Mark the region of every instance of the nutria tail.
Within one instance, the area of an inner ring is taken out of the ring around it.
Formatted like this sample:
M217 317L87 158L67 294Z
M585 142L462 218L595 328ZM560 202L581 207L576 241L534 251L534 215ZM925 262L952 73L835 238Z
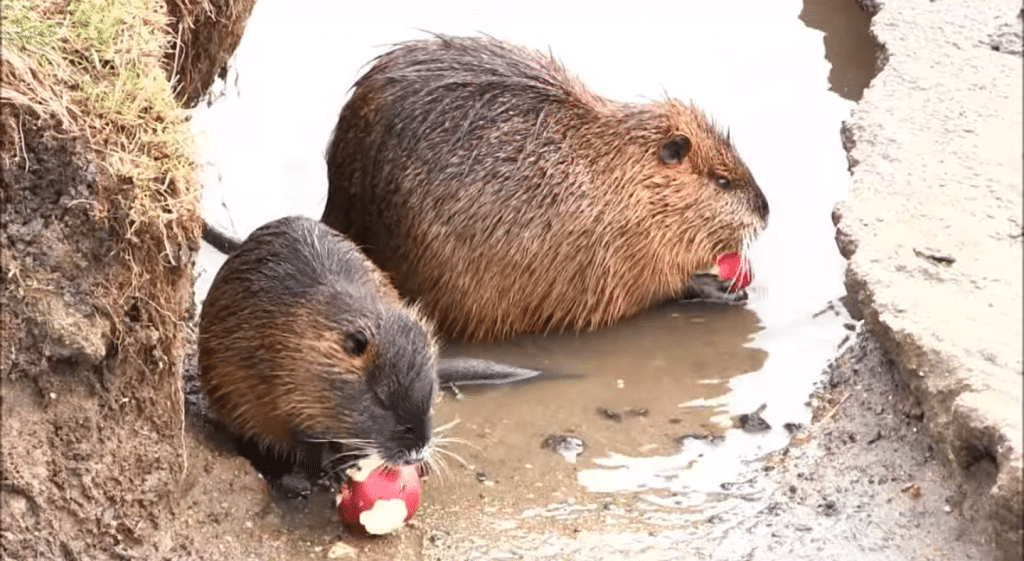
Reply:
M241 246L242 242L213 227L203 218L202 240L205 241L220 252L229 255L236 252Z

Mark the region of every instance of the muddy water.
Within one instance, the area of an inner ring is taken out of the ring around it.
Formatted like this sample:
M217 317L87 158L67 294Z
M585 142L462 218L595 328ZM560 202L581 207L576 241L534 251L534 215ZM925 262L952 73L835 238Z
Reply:
M876 73L877 65L875 51L879 46L870 33L871 15L859 8L855 0L844 1L830 0L805 0L800 19L810 27L825 32L824 42L827 59L833 62L829 75L830 90L852 101L859 101L863 93Z
M854 2L738 0L620 3L558 1L487 4L464 1L437 3L407 2L341 3L307 0L259 0L219 101L196 111L194 123L206 161L204 215L213 223L241 237L268 220L289 214L320 215L327 188L323 151L338 111L363 65L391 42L424 36L420 29L456 34L486 33L554 53L599 94L629 102L668 94L697 103L725 125L772 204L771 223L752 253L755 276L748 303L741 306L671 303L597 333L527 337L493 346L450 346L447 353L488 357L579 376L513 387L466 392L439 405L438 424L459 419L449 434L466 442L446 446L466 461L449 460L450 474L428 481L421 520L458 528L454 520L477 520L468 513L486 513L497 529L519 527L522 519L569 520L587 516L601 541L601 523L620 529L632 522L674 524L734 507L763 490L743 483L765 454L785 446L791 436L783 425L809 422L808 394L846 332L841 307L843 261L835 249L830 212L849 182L838 131L852 104L827 88L856 99L863 53L855 48L830 48L827 54L849 55L837 73L825 58L831 39L800 22L836 21L835 11ZM540 445L552 433L581 438L586 448L574 463ZM200 301L223 257L204 244L196 296ZM734 426L735 417L761 408L771 429L754 435ZM622 505L623 516L608 515L609 504ZM858 40L854 34L835 33L840 42Z

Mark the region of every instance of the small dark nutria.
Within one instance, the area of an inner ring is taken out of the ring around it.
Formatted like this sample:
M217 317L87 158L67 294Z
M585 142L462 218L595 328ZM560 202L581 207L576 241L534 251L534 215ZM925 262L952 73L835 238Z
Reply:
M430 459L432 447L432 410L438 387L438 350L430 322L412 306L404 304L382 273L346 237L310 218L287 217L264 224L239 245L218 271L202 306L199 329L199 381L218 420L238 439L239 449L274 486L285 476L298 474L311 484L327 476L340 476L339 468L374 452L391 465L415 464ZM442 362L454 378L461 376L479 381L517 374L523 379L539 372L475 359L449 359Z
M419 302L446 337L474 341L493 341L525 333L599 328L683 293L695 272L710 267L718 255L742 250L766 227L769 210L767 200L728 137L694 106L670 100L641 104L620 103L596 96L549 55L489 38L437 37L403 43L374 60L342 109L326 153L330 193L321 221L352 238L383 271L406 299Z

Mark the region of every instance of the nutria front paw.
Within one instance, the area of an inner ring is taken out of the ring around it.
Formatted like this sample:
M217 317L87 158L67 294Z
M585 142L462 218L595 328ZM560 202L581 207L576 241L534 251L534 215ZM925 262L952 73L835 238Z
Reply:
M312 486L308 480L298 473L289 473L277 480L270 482L271 487L276 494L281 498L288 500L306 499L312 491Z
M698 274L693 277L684 291L680 300L699 300L730 303L738 303L746 301L748 297L746 289L740 289L734 292L728 291L731 280L720 280L717 275L707 274Z

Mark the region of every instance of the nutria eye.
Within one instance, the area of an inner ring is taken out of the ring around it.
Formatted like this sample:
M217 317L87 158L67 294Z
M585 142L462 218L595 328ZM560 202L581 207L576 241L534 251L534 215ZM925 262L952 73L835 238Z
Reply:
M718 177L716 180L716 184L723 189L730 189L732 186L731 182L728 178L724 177Z
M345 350L351 355L355 357L363 356L368 346L368 341L366 335L361 331L356 331L345 335L344 343Z
M660 156L664 164L676 164L681 163L691 150L691 141L686 135L679 135L668 140L663 143L660 150Z

